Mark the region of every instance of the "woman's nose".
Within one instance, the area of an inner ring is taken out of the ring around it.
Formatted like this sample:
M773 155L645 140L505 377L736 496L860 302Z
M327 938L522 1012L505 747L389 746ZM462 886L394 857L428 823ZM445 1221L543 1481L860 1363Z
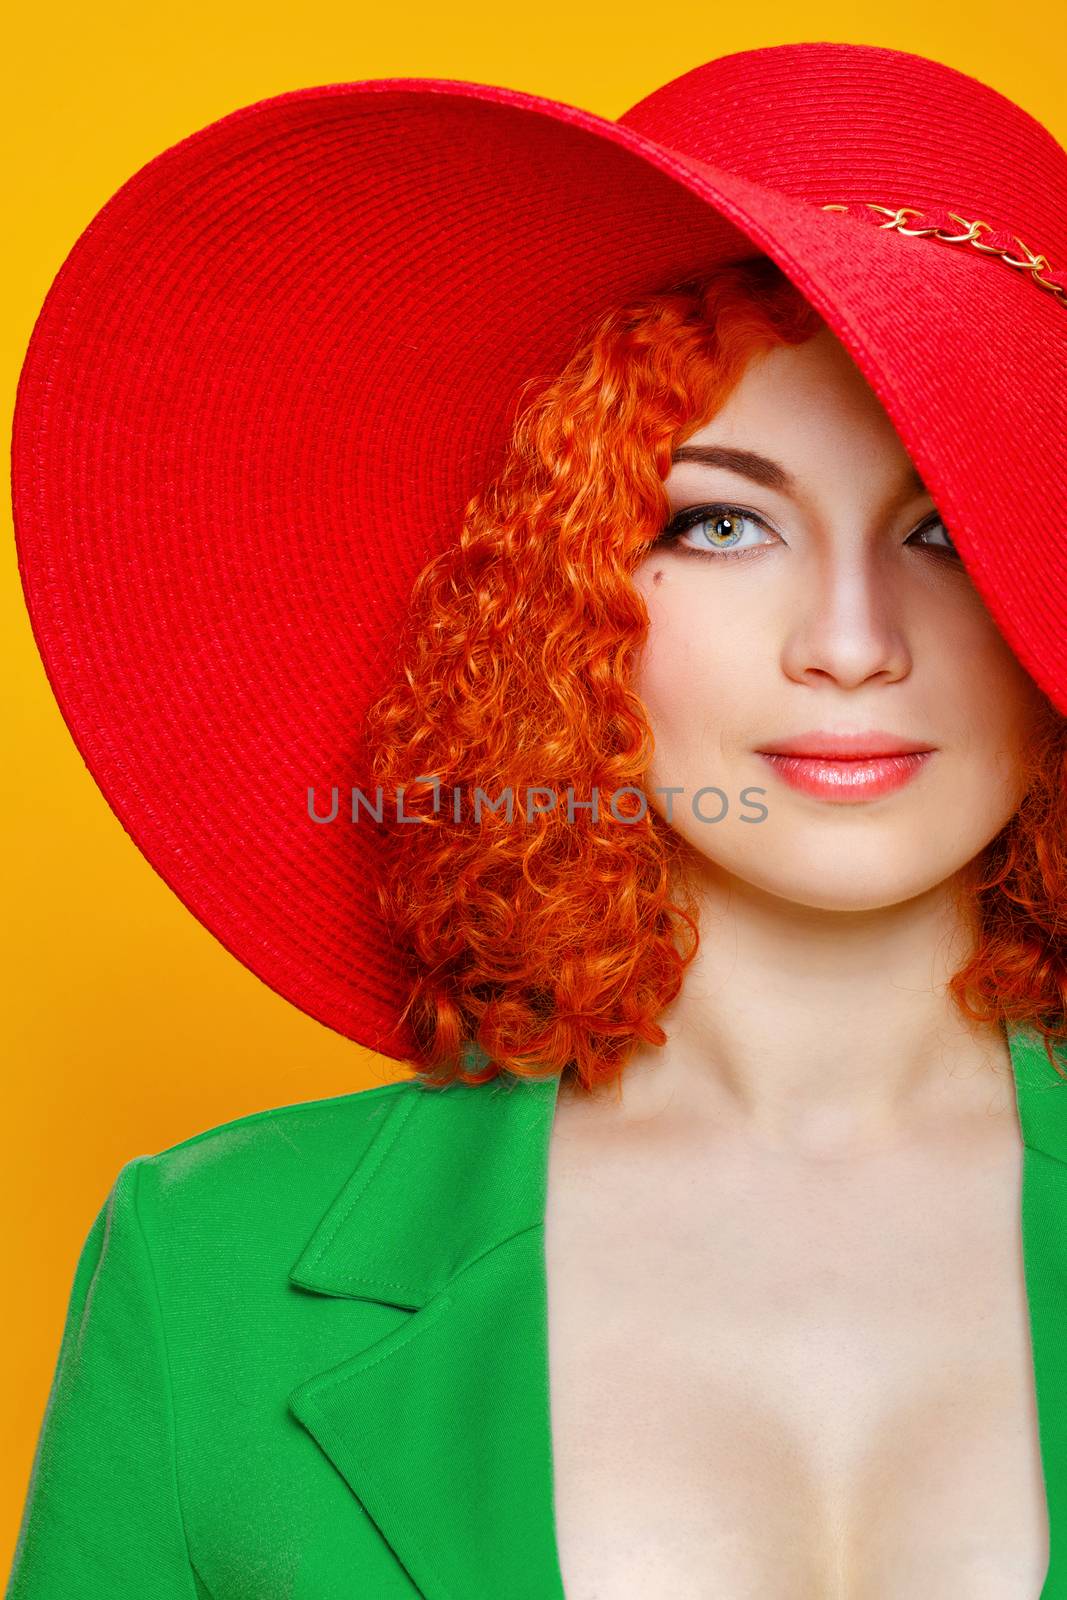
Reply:
M855 688L871 680L898 681L911 670L911 655L907 639L903 600L886 573L873 559L836 559L831 557L810 572L799 586L789 618L783 656L783 670L796 681L831 680L842 687Z

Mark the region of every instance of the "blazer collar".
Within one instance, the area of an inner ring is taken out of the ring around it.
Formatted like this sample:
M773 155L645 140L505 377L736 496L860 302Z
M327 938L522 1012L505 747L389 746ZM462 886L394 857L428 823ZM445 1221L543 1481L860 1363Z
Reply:
M380 1530L425 1600L563 1600L553 1504L544 1235L548 1150L560 1077L529 1081L505 1075L487 1084L430 1089L416 1080L399 1093L341 1192L323 1215L290 1271L291 1283L324 1295L396 1308L397 1320L383 1338L380 1310L368 1318L347 1359L303 1380L288 1397L291 1410L316 1440Z
M379 1312L345 1360L305 1379L289 1394L289 1404L378 1527L425 1600L564 1600L556 1537L552 1465L544 1231L549 1144L560 1078L527 1081L504 1076L485 1085L429 1089L416 1080L397 1096L341 1192L321 1218L289 1273L293 1285L341 1300L395 1308L398 1320L383 1338ZM1051 1066L1036 1033L1007 1029L1024 1152L1021 1222L1046 1497L1052 1540L1046 1597L1067 1573L1067 1379L1061 1376L1067 1301L1067 1084Z
M1049 1529L1049 1564L1039 1600L1054 1600L1067 1594L1067 1373L1063 1359L1063 1342L1067 1324L1067 1080L1055 1070L1036 1031L1008 1028L1008 1034L1024 1150L1021 1204L1021 1231L1043 1482ZM1058 1046L1056 1053L1061 1069L1067 1066L1067 1050Z

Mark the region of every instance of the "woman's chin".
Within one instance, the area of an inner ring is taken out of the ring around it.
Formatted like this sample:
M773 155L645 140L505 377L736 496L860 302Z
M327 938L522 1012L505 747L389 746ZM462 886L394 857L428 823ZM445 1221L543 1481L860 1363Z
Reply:
M857 913L889 908L930 892L949 880L966 862L954 856L949 860L903 854L897 859L890 853L858 848L838 849L832 858L820 861L816 855L764 852L758 861L715 861L711 875L721 883L724 874L731 882L735 893L746 888L808 909Z

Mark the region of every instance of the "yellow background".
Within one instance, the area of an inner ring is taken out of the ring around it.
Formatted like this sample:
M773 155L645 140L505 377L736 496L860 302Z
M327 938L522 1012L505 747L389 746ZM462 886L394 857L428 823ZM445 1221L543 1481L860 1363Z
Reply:
M354 1046L285 1003L219 946L146 864L90 779L52 699L24 610L5 492L2 680L13 754L6 767L3 832L10 887L5 927L4 1154L7 1314L3 1320L7 1385L1 1565L6 1579L78 1249L121 1164L224 1121L264 1107L335 1094L405 1075L403 1067ZM658 84L707 59L742 48L807 39L880 44L923 53L976 75L1018 101L1067 144L1062 68L1067 30L1060 0L1033 0L1009 11L1000 0L973 0L956 10L916 0L867 5L768 0L758 7L550 0L522 9L493 0L413 0L387 8L257 6L190 0L181 8L23 4L12 17L5 93L10 236L3 258L5 441L22 357L48 285L77 237L117 187L161 150L240 106L298 87L386 76L460 78L534 92L614 117Z

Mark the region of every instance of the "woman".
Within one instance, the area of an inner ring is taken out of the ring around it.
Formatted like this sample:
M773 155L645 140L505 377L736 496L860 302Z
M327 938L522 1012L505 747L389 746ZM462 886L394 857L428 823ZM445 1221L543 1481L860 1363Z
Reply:
M404 806L358 834L405 977L403 1010L419 1069L416 1079L246 1117L123 1168L81 1257L13 1574L15 1600L64 1594L371 1596L980 1595L1066 1593L1067 1420L1055 1365L1067 1299L1058 1241L1067 1216L1063 911L1067 684L1056 668L1064 537L1041 517L1063 488L1043 439L1026 435L1037 514L1013 566L995 548L1002 515L967 500L1010 466L974 453L1001 402L984 396L953 449L929 383L952 376L952 340L876 356L823 291L720 232L721 260L602 303L553 380L518 413L504 460L420 573L364 711L374 780ZM895 320L948 283L980 317L1011 307L1003 337L1061 350L1059 289L946 237L887 241L852 225L832 238L868 252L869 275L899 272ZM932 63L857 47L796 46L710 64L703 103L710 112L742 78L777 111L780 66L803 104L830 57L873 96L908 72L951 93L996 97ZM920 423L912 450L870 381L893 370ZM445 468L456 408L440 419L423 479L454 495ZM826 225L804 201L777 217L818 250ZM24 387L23 427L33 415L44 354ZM686 222L693 168L661 239ZM857 289L873 340L882 304Z
M1064 862L1067 725L1014 658L981 602L927 491L863 375L789 282L759 260L610 314L524 421L502 481L415 592L405 672L373 713L383 792L432 769L440 788L405 789L404 809L437 829L397 828L389 909L421 947L426 976L412 993L422 1035L477 1029L491 1057L524 1031L532 1062L558 1051L563 1076L549 1157L547 1239L556 1510L566 1594L1038 1593L1047 1565L1046 1520L1016 1197L1022 1153L1003 1018L1010 965L1020 976L1062 909L1063 886L1050 876L1043 905L1026 900L1034 859ZM535 829L488 810L464 827L439 796L491 791L495 771L559 792L580 772L579 796L643 780L648 799L616 827L559 803ZM675 407L691 419L667 457L657 538L595 506L623 483L637 499ZM704 935L679 990L666 862L682 872ZM519 605L537 652L494 650L495 674L474 671ZM1035 1018L1062 1003L1062 945L1025 1006ZM569 431L570 481L546 506L529 463L562 460ZM642 639L641 601L650 617L631 700L624 638ZM629 1060L617 1066L617 1025L629 1002ZM986 994L985 1010L967 1011L968 988ZM647 767L646 707L656 755Z

